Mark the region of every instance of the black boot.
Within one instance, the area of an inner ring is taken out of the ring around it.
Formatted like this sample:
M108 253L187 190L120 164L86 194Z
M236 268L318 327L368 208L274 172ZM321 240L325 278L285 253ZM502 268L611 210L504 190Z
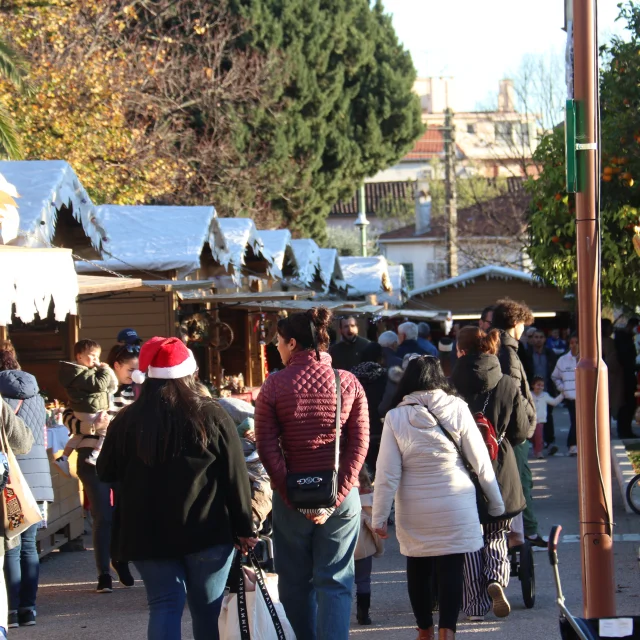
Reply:
M357 618L358 624L363 625L371 625L372 623L370 616L369 618L370 600L370 594L357 594Z

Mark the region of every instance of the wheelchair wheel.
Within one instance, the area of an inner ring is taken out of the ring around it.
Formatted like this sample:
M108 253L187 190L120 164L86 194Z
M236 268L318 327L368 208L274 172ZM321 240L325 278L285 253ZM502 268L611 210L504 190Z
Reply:
M530 543L526 541L520 548L519 579L520 579L523 598L526 608L533 608L535 604L535 579L534 556Z
M638 474L628 483L626 491L626 498L627 502L630 507L636 514L640 514L640 474Z

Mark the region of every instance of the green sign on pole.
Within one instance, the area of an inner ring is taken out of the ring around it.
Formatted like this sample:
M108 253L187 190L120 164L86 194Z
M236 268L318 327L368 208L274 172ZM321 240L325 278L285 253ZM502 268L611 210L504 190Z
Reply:
M566 177L567 193L576 193L578 190L578 173L576 139L576 101L572 99L566 100L565 123L565 135Z

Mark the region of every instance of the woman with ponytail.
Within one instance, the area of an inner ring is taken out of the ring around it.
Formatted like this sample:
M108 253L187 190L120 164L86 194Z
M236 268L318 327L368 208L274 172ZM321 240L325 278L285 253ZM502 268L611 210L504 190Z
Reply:
M277 347L285 368L267 378L256 401L255 427L258 452L274 486L273 509L274 539L280 598L297 637L307 640L348 640L354 579L354 555L360 523L360 501L358 491L358 476L367 452L369 441L369 420L365 392L355 376L349 372L334 370L328 352L331 314L325 307L318 307L279 320L277 328ZM299 481L311 480L324 470L330 472L336 466L336 420L337 412L340 426L337 473L337 496L335 503L321 508L293 507L288 490L287 476L311 475Z
M507 375L503 375L497 355L501 343L499 331L494 329L487 334L477 327L465 327L457 335L457 350L458 358L451 379L460 394L468 404L472 413L481 412L494 426L499 444L498 458L492 462L505 506L505 513L497 518L488 517L482 523L484 531L484 545L482 549L465 555L463 611L473 620L482 620L492 607L497 617L506 617L511 610L505 594L510 574L507 535L510 529L512 519L523 511L526 505L515 456L512 447L526 441L529 423L523 398L514 379Z

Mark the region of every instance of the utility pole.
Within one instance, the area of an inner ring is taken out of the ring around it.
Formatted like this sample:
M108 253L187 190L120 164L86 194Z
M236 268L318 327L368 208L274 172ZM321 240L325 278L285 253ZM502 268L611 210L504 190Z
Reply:
M602 359L600 279L600 214L598 206L599 176L598 85L598 56L595 25L596 0L573 0L574 72L574 99L566 104L575 116L575 138L571 134L569 123L574 119L567 118L567 168L571 166L571 159L576 159L574 179L576 198L577 280L580 358L576 371L578 466L578 483L584 610L585 618L600 618L616 616L613 546L613 526L610 454L610 436L607 368Z
M457 232L457 216L455 158L455 131L453 123L453 112L448 106L445 110L444 140L445 162L445 203L446 225L446 242L448 277L454 277L458 275Z

